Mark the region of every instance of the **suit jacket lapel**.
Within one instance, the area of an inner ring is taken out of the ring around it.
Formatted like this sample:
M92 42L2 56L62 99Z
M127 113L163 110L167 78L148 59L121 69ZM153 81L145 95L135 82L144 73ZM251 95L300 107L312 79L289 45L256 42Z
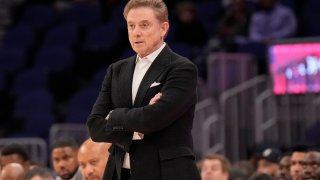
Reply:
M145 95L150 86L156 79L167 66L169 65L170 61L170 55L171 51L168 46L167 44L158 56L154 61L144 76L142 80L138 89L136 97L134 103L134 107L140 107L143 101Z
M120 93L121 93L120 96L123 100L124 105L127 107L132 107L133 103L132 102L132 88L133 72L134 72L136 56L132 56L134 57L130 57L126 64L125 63L121 70L119 81L121 90Z

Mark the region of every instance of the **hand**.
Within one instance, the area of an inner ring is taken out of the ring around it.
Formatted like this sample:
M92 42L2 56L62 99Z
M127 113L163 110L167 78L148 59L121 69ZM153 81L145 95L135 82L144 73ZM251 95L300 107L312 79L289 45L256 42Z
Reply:
M160 99L161 95L162 97L162 93L158 93L150 100L149 105L154 105L152 104L156 103L157 100Z

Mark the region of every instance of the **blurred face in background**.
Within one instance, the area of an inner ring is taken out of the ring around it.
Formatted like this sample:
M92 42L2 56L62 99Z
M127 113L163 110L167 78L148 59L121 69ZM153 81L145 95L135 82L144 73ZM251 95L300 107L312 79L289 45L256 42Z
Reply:
M276 174L276 180L289 180L291 179L290 174L291 157L289 156L285 156L283 157L282 157L279 163L279 169Z
M78 164L77 157L78 150L74 148L68 147L60 147L52 150L52 161L54 169L56 173L61 179L66 180L72 178L73 176L76 172L78 168Z
M161 47L164 41L164 38L168 30L169 26L169 22L160 22L156 17L155 13L153 9L148 7L139 7L130 10L126 18L128 31L129 40L133 50L138 54L140 58L142 58L148 55L156 50Z
M271 176L275 176L276 172L277 172L279 167L277 163L273 162L271 162L268 160L264 159L260 159L258 162L257 172L267 174Z
M109 148L111 144L107 143L96 143L94 142L90 139L85 142L80 148L78 154L78 158L80 170L85 180L99 180L103 179L103 176L109 155L108 148Z
M306 153L303 164L303 172L302 179L305 180L318 180L320 177L320 153L318 152L310 152Z
M303 164L305 153L303 152L294 152L291 157L290 176L291 175L292 180L301 180L302 172L303 168Z
M223 169L221 161L217 159L206 159L205 161L204 159L201 169L201 180L228 180L228 172L224 172Z

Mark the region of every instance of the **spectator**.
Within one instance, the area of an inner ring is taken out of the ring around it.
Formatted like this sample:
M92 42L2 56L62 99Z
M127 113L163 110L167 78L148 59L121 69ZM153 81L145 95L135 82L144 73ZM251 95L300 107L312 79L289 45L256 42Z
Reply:
M0 179L3 180L23 180L24 176L24 172L25 172L24 168L21 164L17 163L10 163L6 165L5 165L2 170L1 172Z
M27 171L25 175L24 180L55 180L55 176L51 170L45 167L37 166L35 167L34 167Z
M276 180L289 180L291 179L290 175L290 171L291 159L290 155L284 155L280 160L279 165L279 169L276 174Z
M267 43L275 39L291 37L295 34L297 26L296 18L291 10L277 2L279 0L261 0L259 1L261 8L261 10L253 14L251 21L250 28L250 39L254 41L264 42Z
M219 23L217 31L218 35L218 36L223 38L225 37L246 36L248 35L248 31L250 18L251 13L247 10L245 3L245 0L233 0L231 5L222 18Z
M4 147L1 152L0 163L1 163L1 167L3 167L8 164L11 163L18 163L22 165L25 169L29 169L31 165L27 151L24 146L23 146L19 144L11 144L9 145Z
M268 148L264 150L258 160L257 165L257 172L267 174L273 177L275 176L279 168L279 164L278 163L280 155L280 151L277 149L272 148Z
M195 7L193 3L189 1L184 1L186 2L181 2L176 5L177 13L177 22L175 23L176 27L175 38L176 42L183 43L185 43L194 47L197 46L197 47L201 47L206 44L207 38L206 33L204 28L200 21L197 18L195 11Z
M111 145L110 143L99 143L93 142L91 139L87 139L81 146L78 153L78 158L80 170L83 176L86 180L98 180L102 179L109 155L108 150Z
M320 152L314 151L309 151L311 152L307 152L304 157L303 167L303 171L302 178L304 180L308 180L312 179L313 180L319 180L320 178Z
M80 171L78 167L78 163L77 156L79 148L79 146L75 140L71 138L63 138L58 140L52 145L51 150L51 157L54 169L57 175L57 180L81 180L83 179Z
M246 7L245 0L233 0L231 6L227 10L225 14L220 21L217 28L217 39L221 50L232 51L234 51L236 47L237 41L240 41L248 36L249 23L251 14Z
M224 156L216 154L210 154L206 156L201 160L200 165L201 180L228 180L229 176L230 168L230 164L229 162Z
M237 169L241 171L245 178L243 178L247 180L254 172L255 170L253 163L249 161L243 161L245 160L237 162L233 165L233 169Z
M303 151L294 151L292 154L291 158L290 175L292 179L293 180L301 180L302 173L303 169L303 162L305 154L305 152Z

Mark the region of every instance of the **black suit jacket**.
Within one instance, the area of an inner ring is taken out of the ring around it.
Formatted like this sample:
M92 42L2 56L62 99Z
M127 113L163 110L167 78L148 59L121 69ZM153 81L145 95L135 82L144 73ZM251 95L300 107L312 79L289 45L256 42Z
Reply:
M117 62L109 66L108 70L103 82L101 90L90 115L87 122L91 138L95 141L100 142L109 142L114 143L109 150L110 154L105 172L104 179L109 180L120 179L121 169L123 162L125 152L129 152L130 156L131 174L133 180L198 180L200 177L194 161L193 149L191 131L193 120L196 101L197 70L194 64L187 59L173 52L167 45L154 61L146 73L140 84L134 103L132 105L132 79L135 66L136 56L131 57ZM132 140L133 131L144 133L144 140ZM161 97L154 105L148 105L151 98L155 96L159 92L163 93ZM161 83L158 86L150 87L153 82ZM111 110L113 110L107 122L105 118Z

